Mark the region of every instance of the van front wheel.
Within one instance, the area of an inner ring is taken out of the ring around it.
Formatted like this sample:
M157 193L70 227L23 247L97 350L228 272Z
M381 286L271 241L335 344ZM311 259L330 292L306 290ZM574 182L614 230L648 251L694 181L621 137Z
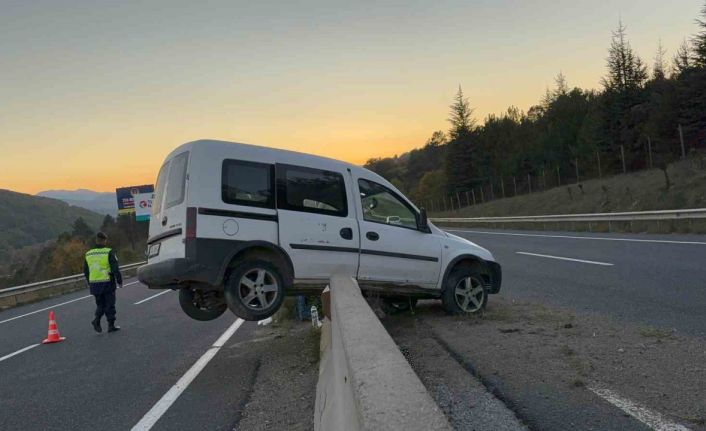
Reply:
M472 268L467 267L463 267L453 271L449 276L444 287L442 294L442 303L443 307L448 314L456 315L463 314L474 314L482 312L486 306L488 298L488 293L483 281L482 275Z
M280 307L284 299L284 282L280 271L273 263L263 260L248 260L235 267L231 272L225 286L225 295L228 308L236 315L244 320L253 321L262 320L272 316Z
M222 293L215 291L197 291L188 287L184 287L179 290L179 302L182 309L187 315L193 319L201 321L208 321L213 320L221 316L227 308L226 304L224 303Z

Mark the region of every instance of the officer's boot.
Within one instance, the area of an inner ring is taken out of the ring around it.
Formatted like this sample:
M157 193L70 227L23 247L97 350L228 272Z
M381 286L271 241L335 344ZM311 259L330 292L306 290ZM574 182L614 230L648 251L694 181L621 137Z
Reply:
M121 329L119 326L115 325L115 321L111 321L107 323L109 323L108 332L115 332L120 330Z
M93 327L96 332L100 333L102 332L102 328L100 322L100 318L97 317L91 322Z

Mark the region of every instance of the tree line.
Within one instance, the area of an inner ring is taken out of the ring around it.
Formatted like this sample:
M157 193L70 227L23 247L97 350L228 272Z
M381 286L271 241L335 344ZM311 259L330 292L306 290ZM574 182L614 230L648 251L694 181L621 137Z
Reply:
M606 73L598 90L587 90L569 86L563 72L557 75L554 88L548 90L539 103L525 112L513 106L500 115L489 115L481 125L476 122L471 104L460 86L450 107L449 131L435 131L423 147L400 156L369 159L364 166L389 180L419 204L424 205L442 197L453 196L463 202L471 200L468 193L500 196L505 196L601 176L650 168L662 168L669 188L669 179L666 168L668 163L706 146L706 1L697 22L699 31L684 41L670 58L660 41L649 64L631 47L626 26L621 22L613 32L606 60Z
M85 252L95 246L95 237L96 233L84 219L79 217L74 222L70 231L63 232L54 241L29 247L16 251L11 258L12 262L9 266L10 276L0 279L0 287L15 286L32 282L52 279L82 273ZM105 216L101 225L100 230L108 235L108 246L116 250L120 265L141 261L145 259L146 242L148 235L148 223L136 222L134 214L125 214L114 218L109 215Z

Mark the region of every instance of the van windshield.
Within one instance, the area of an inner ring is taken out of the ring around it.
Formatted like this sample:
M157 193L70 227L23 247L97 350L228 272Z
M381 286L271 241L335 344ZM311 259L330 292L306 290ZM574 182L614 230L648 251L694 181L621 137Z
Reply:
M168 160L160 169L158 176L156 185L155 190L155 195L153 201L152 211L152 215L158 215L161 211L162 201L165 183L166 181L166 175L168 171L170 162Z

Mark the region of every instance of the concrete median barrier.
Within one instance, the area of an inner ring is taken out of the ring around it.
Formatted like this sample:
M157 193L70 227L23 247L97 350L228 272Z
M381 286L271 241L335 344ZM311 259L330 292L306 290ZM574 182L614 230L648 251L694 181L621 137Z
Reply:
M321 358L317 388L315 415L315 430L451 430L447 420L364 298L356 281L349 276L333 276L330 285L330 308L331 320L325 318L321 340Z

